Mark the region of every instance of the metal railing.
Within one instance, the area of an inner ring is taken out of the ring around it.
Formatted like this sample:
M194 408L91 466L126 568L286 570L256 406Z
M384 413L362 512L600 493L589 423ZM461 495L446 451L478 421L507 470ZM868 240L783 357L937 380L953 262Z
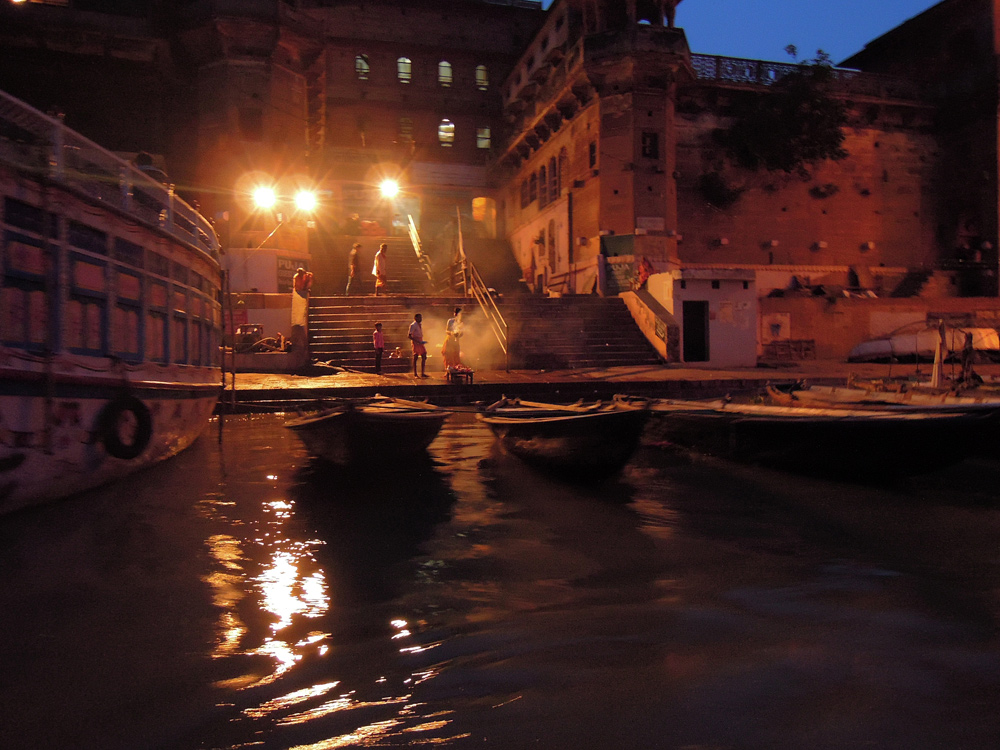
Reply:
M504 354L506 371L510 371L510 354L509 327L502 315L490 290L474 265L465 255L460 208L456 207L457 219L457 249L461 267L463 289L465 296L473 298L478 304L486 316L488 322Z
M135 166L66 127L60 118L48 116L15 98L0 91L0 158L12 165L62 185L92 201L126 213L142 223L156 228L218 260L219 243L212 225L186 202L176 196L172 185L164 185L152 179Z
M698 80L757 86L772 86L786 76L801 69L802 64L775 62L700 54L691 54L691 63ZM847 93L870 96L913 100L921 97L919 85L913 80L843 68L833 67L831 71L837 89Z
M433 287L435 281L432 266L429 256L423 252L421 241L414 221L411 215L407 215L408 223L408 232L411 243L417 258L418 263L428 278Z

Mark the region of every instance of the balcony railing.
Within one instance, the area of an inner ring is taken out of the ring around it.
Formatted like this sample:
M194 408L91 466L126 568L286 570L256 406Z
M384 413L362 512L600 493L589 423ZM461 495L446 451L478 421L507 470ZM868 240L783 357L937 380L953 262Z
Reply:
M787 75L801 68L796 64L698 54L691 54L691 63L698 80L703 81L754 86L771 86ZM832 68L838 90L853 95L912 100L921 98L919 85L915 81L843 68Z

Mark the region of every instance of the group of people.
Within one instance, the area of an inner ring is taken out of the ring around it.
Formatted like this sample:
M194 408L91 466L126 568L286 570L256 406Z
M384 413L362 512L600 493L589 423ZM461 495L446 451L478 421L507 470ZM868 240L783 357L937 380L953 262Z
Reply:
M445 368L460 366L461 352L459 341L463 332L460 307L456 307L451 318L447 321L445 337L442 352ZM411 343L413 373L414 377L427 378L426 369L427 350L423 332L422 315L417 313L408 329L407 337ZM373 334L373 343L375 354L375 374L382 374L382 360L385 348L385 340L381 322L376 322Z
M382 243L375 256L371 273L375 278L375 296L379 296L380 291L385 292L387 281L387 244ZM361 264L360 251L362 247L360 243L355 243L352 247L348 259L348 277L344 296L350 295L352 287L358 275Z

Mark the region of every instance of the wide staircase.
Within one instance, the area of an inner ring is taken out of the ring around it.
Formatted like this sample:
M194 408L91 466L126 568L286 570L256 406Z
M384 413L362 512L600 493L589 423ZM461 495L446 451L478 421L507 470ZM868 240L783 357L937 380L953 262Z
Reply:
M314 297L310 298L309 321L310 355L313 361L327 363L332 366L371 372L374 364L373 335L375 322L382 322L386 348L382 364L384 373L409 371L412 363L408 329L416 313L422 314L424 337L427 342L429 371L441 371L440 346L443 342L446 322L452 315L454 307L461 306L468 326L474 325L479 313L474 307L475 303L460 297L394 294L390 296L362 296ZM398 346L401 354L398 358L391 356ZM394 279L390 270L389 288L393 288Z
M506 297L500 304L500 309L510 328L511 367L518 369L574 369L661 364L662 360L635 323L623 300L617 297L571 296L552 298L530 295Z
M311 359L331 366L371 372L374 360L372 337L375 322L382 322L386 343L383 372L409 372L412 362L407 330L416 312L422 314L424 335L428 350L428 372L442 372L440 347L444 339L445 324L456 306L462 307L465 334L462 340L462 362L477 370L504 369L508 363L498 340L475 301L455 296L386 296L314 297L310 299L309 327ZM499 307L508 328L511 369L554 370L661 364L661 359L636 326L622 300L616 297L570 296L553 299L522 294L501 300ZM390 356L398 346L401 357Z
M374 277L371 273L375 255L380 244L385 243L387 247L386 255L388 275L388 294L415 296L425 295L433 292L430 276L419 260L408 237L358 237L358 241L363 244L362 263L351 289L353 295L374 294Z

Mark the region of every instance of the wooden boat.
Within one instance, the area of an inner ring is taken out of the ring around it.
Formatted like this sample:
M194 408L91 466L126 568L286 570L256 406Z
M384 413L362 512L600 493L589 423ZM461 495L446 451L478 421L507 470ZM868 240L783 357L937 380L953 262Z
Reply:
M221 324L219 244L211 224L163 184L27 104L0 92L0 514L92 488L174 455L192 443L209 422L221 389Z
M492 430L504 450L539 468L564 475L585 479L609 476L620 471L638 446L648 415L647 403L620 399L563 405L504 398L486 408L478 418Z
M713 401L685 401L655 400L649 405L653 421L649 433L654 439L665 440L690 449L727 458L848 478L888 479L902 475L926 472L957 462L970 455L998 430L998 411L914 411L878 409L790 407Z
M964 411L987 412L1000 410L1000 398L995 395L974 395L970 393L958 394L947 390L916 387L905 389L887 389L838 386L813 385L793 388L787 391L767 386L768 399L775 405L820 408L848 408L855 409L870 408L913 411Z
M417 402L377 395L373 398L324 400L317 411L303 414L287 421L284 426L296 433L312 455L340 464L372 462L410 456L417 457L423 455L440 431L450 412L425 402Z

